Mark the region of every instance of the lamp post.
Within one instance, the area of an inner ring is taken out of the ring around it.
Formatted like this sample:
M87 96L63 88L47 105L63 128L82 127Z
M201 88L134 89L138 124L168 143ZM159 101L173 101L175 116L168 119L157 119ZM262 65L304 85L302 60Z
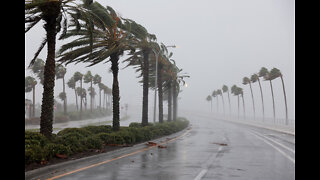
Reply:
M155 55L156 59L156 70L155 74L156 72L155 77L155 88L154 103L154 110L153 123L155 123L156 115L156 110L157 94L157 88L158 72L158 57L161 51L160 49L157 53L153 48L152 50ZM169 45L171 46L164 46L166 47L170 47L175 48L178 46L174 45Z

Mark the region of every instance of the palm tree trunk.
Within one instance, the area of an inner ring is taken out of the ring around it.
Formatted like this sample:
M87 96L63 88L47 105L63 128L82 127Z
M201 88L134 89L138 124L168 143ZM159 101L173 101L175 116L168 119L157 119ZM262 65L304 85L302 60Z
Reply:
M230 116L232 112L231 109L231 105L230 100L229 89L228 92L228 96L229 106L229 110Z
M159 123L163 123L163 96L162 81L162 75L161 71L162 69L160 64L158 67L158 82L157 80L158 86L158 90L159 106Z
M173 89L172 87L173 93L172 91L173 97L173 121L176 121L177 115L177 92L176 85L177 85L175 81L173 83Z
M283 88L284 97L285 103L286 118L286 120L285 124L288 125L288 115L287 104L286 95L284 83L282 73L280 76L282 82Z
M119 87L118 76L119 66L118 68L119 55L116 53L111 55L111 68L113 75L112 96L113 94L113 130L116 131L120 130L120 111L119 106L120 96Z
M99 88L99 109L101 113L101 88Z
M244 97L242 93L243 108L244 118L245 119L246 118L245 107Z
M63 79L63 93L65 94L64 105L64 115L67 115L67 99L65 91L65 80L64 75L62 79Z
M75 94L76 104L77 112L79 110L78 107L78 100L77 96L76 87L74 87Z
M81 91L79 92L81 92L80 97L80 120L82 120L82 105L83 99L82 86L82 79L80 79L80 87Z
M258 81L260 89L261 96L262 104L262 108L263 112L262 110L263 114L263 122L265 118L264 105L263 95L261 85L259 78L258 77Z
M143 50L143 57L144 55L143 61L144 65L143 63L143 100L142 105L143 103L142 114L142 126L147 126L148 124L148 99L149 81L149 50Z
M212 99L210 100L211 104L211 114L212 112Z
M273 105L273 111L274 123L275 121L275 106L274 97L272 84L271 80L269 80L270 82L271 91L272 95Z
M41 111L40 122L40 133L47 137L47 138L51 138L53 127L52 128L53 118L54 95L55 75L55 56L56 34L56 19L58 16L58 8L60 11L60 5L55 8L50 5L51 12L44 15L44 19L46 23L44 27L46 31L47 41L47 57L46 62L44 68L44 73L43 94Z
M93 94L92 83L93 83L91 78L91 83L90 88L91 86L90 100L90 112L94 111L93 110Z
M32 108L33 112L32 113L32 117L35 117L35 86L33 86L33 101Z
M216 96L217 100L217 115L219 112L219 104L218 95Z
M225 116L225 109L224 98L222 94L221 92L221 94L223 105L223 112Z
M255 120L255 109L254 98L252 88L251 83L249 82L251 93L253 106L254 118Z
M172 93L171 80L168 84L168 121L171 121L172 119Z
M240 107L239 102L239 95L237 95L238 97L238 120L239 118L239 111Z

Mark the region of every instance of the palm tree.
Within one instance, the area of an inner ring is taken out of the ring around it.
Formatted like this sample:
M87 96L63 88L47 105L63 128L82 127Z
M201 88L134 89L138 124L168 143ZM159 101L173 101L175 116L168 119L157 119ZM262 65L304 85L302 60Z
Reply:
M74 77L71 77L67 83L68 87L74 90L75 93L76 107L78 111L78 102L77 98L78 100L77 96L76 87L76 83Z
M77 88L77 93L80 97L80 121L82 118L82 97L84 97L82 93L82 84L83 74L77 71L76 73L75 71L73 78L74 76L75 83L78 81L80 81L80 87L79 87L80 89Z
M245 107L244 96L243 89L239 87L238 86L237 93L237 94L241 95L243 104L243 108L244 120L246 118Z
M269 80L270 84L271 91L272 95L273 109L273 116L275 122L275 106L274 97L272 83L271 81L275 78L273 77L271 77L269 71L264 67L263 66L259 72L259 77L263 77L265 81L268 80Z
M245 85L249 84L251 93L252 100L253 106L254 118L255 120L255 109L254 98L251 84L251 80L247 77L244 77L243 79L243 83L241 83Z
M63 45L59 51L60 62L68 63L77 63L81 62L88 63L92 66L104 61L111 62L111 69L113 76L112 95L113 93L113 130L117 132L120 128L120 112L119 105L120 97L118 77L119 67L119 60L125 51L129 49L129 41L131 37L126 32L119 28L119 27L123 26L122 22L120 18L111 7L108 6L105 8L95 1L94 3L84 6L84 7L92 12L90 19L94 21L94 24L87 23L87 24L73 24L74 29L70 31L65 37L74 36L80 37L67 44Z
M231 93L238 97L238 120L239 118L239 110L240 109L239 102L239 94L238 87L235 85L234 84L231 88Z
M210 100L211 104L211 113L212 111L212 96L210 95L208 95L206 99L209 103Z
M46 32L46 36L40 46L34 57L31 61L29 66L31 66L45 45L47 44L47 57L44 68L43 95L41 108L40 125L40 133L49 138L51 138L52 130L53 115L54 97L54 89L55 81L54 83L55 73L55 55L56 37L57 33L63 29L61 36L65 35L68 26L67 15L68 13L74 22L78 22L78 18L74 16L73 12L77 12L77 14L85 15L84 14L83 8L79 7L73 0L35 0L33 1L25 1L25 22L27 25L25 32L26 33L39 22L43 19L45 21L44 28ZM92 1L89 0L84 3L90 4Z
M174 60L171 60L172 64L171 66L173 74L173 81L172 85L173 89L172 88L173 102L173 121L176 121L178 110L177 105L178 107L178 97L180 92L180 84L184 85L183 86L186 84L184 78L189 78L190 76L183 72L182 73L183 69L178 68Z
M89 87L90 91L93 87L92 88L93 81L93 77L91 73L91 71L87 71L87 72L84 76L84 83L90 83L90 89ZM93 108L93 93L90 93L90 112L92 112Z
M282 85L283 89L284 97L285 104L286 120L285 124L288 125L288 115L287 104L286 95L284 83L283 78L283 76L279 69L275 68L274 68L270 70L270 73L271 79L275 79L279 77L281 78Z
M223 93L228 92L229 108L229 112L231 115L231 108L230 97L228 87L229 86L223 85L222 89Z
M123 28L129 32L130 32L134 39L130 44L131 48L130 57L125 61L130 61L136 59L138 60L139 64L135 64L133 65L138 65L140 66L143 84L143 100L142 105L143 103L142 112L142 126L144 126L148 125L148 103L149 81L149 67L150 69L149 60L149 55L153 48L154 48L159 45L154 41L156 40L156 36L153 34L149 34L147 30L142 26L134 21L130 19L125 19L124 25Z
M264 110L264 106L263 95L260 81L259 76L257 74L253 74L251 77L251 82L254 83L257 81L258 81L260 89L262 104L262 108L263 116L263 120L264 122L265 115Z
M221 95L223 104L223 111L225 115L225 111L224 100L222 93L223 92L219 89L216 91L217 95Z
M99 109L101 112L101 92L100 85L98 84L100 84L102 79L100 75L96 74L95 75L93 78L93 84L97 85L99 89Z
M67 101L65 89L65 80L66 68L61 65L56 65L56 79L62 79L63 81L63 92L59 94L60 99L64 102L64 115L67 115Z
M218 95L216 90L215 89L212 93L212 95L215 99L217 96L217 114L219 111L219 103L217 95Z
M37 83L37 81L35 80L36 79L30 76L27 76L25 79L25 92L29 92L33 91L33 97L32 110L32 114L33 115L29 114L29 118L34 117L35 115L35 87ZM30 107L29 107L30 109L32 108Z

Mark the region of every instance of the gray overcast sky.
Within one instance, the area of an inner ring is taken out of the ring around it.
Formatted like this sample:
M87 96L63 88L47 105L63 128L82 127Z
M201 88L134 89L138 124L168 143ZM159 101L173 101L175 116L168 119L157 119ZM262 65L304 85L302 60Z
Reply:
M144 26L151 33L156 34L158 41L168 45L178 44L179 48L168 49L174 53L173 57L179 67L192 77L186 80L188 87L183 87L179 102L179 109L206 111L210 111L210 104L204 99L209 95L224 84L230 87L234 84L243 88L247 115L252 115L252 104L249 86L242 85L242 78L246 76L250 77L254 73L258 72L263 66L269 69L276 67L283 73L287 95L289 118L294 120L294 57L294 0L168 0L138 0L134 1L122 0L97 0L104 6L109 5L123 17L132 19ZM124 69L119 72L121 103L142 106L142 86L138 83L137 74L131 69ZM99 73L103 78L103 82L111 88L113 75L109 72L110 64L102 64L86 69L84 64L67 65L67 81L76 70L85 73L89 69L94 74ZM26 68L45 34L41 24L25 35L25 46ZM276 116L280 118L285 117L282 87L280 78L273 81L276 107ZM266 116L272 117L272 102L269 82L262 81L264 95ZM257 117L261 114L261 102L258 84L256 82L253 86ZM153 91L149 91L149 111L153 111ZM233 111L236 115L237 98L232 95L231 100ZM55 96L62 91L61 80L56 82ZM42 86L37 86L37 102L41 102ZM68 102L72 103L74 98L71 90L69 90ZM46 60L46 49L38 57ZM57 41L57 48L65 42ZM31 93L26 93L26 98L32 98ZM27 69L25 75L31 75ZM124 68L124 63L119 65ZM149 112L150 118L153 112Z

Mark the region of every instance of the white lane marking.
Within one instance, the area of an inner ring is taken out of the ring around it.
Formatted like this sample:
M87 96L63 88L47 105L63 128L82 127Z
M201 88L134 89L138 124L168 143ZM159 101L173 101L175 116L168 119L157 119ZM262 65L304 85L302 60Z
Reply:
M283 155L295 164L295 160L288 155L280 149L277 147L273 145L269 142L259 136L254 133L251 132L252 134L256 136L256 137L260 139L271 146L275 149L277 150Z
M288 150L295 154L295 150L292 149L276 141L272 139L257 132L253 131L251 132L255 132L254 133L261 136L275 143Z
M194 180L201 180L208 171L208 169L213 162L214 160L217 156L218 155L214 156L213 156L209 159L208 160L206 164L206 168L201 170L199 174L196 176ZM218 154L222 151L223 147L221 145L218 150L218 151L217 155Z
M207 173L208 169L203 169L197 176L194 180L201 180L202 177Z

